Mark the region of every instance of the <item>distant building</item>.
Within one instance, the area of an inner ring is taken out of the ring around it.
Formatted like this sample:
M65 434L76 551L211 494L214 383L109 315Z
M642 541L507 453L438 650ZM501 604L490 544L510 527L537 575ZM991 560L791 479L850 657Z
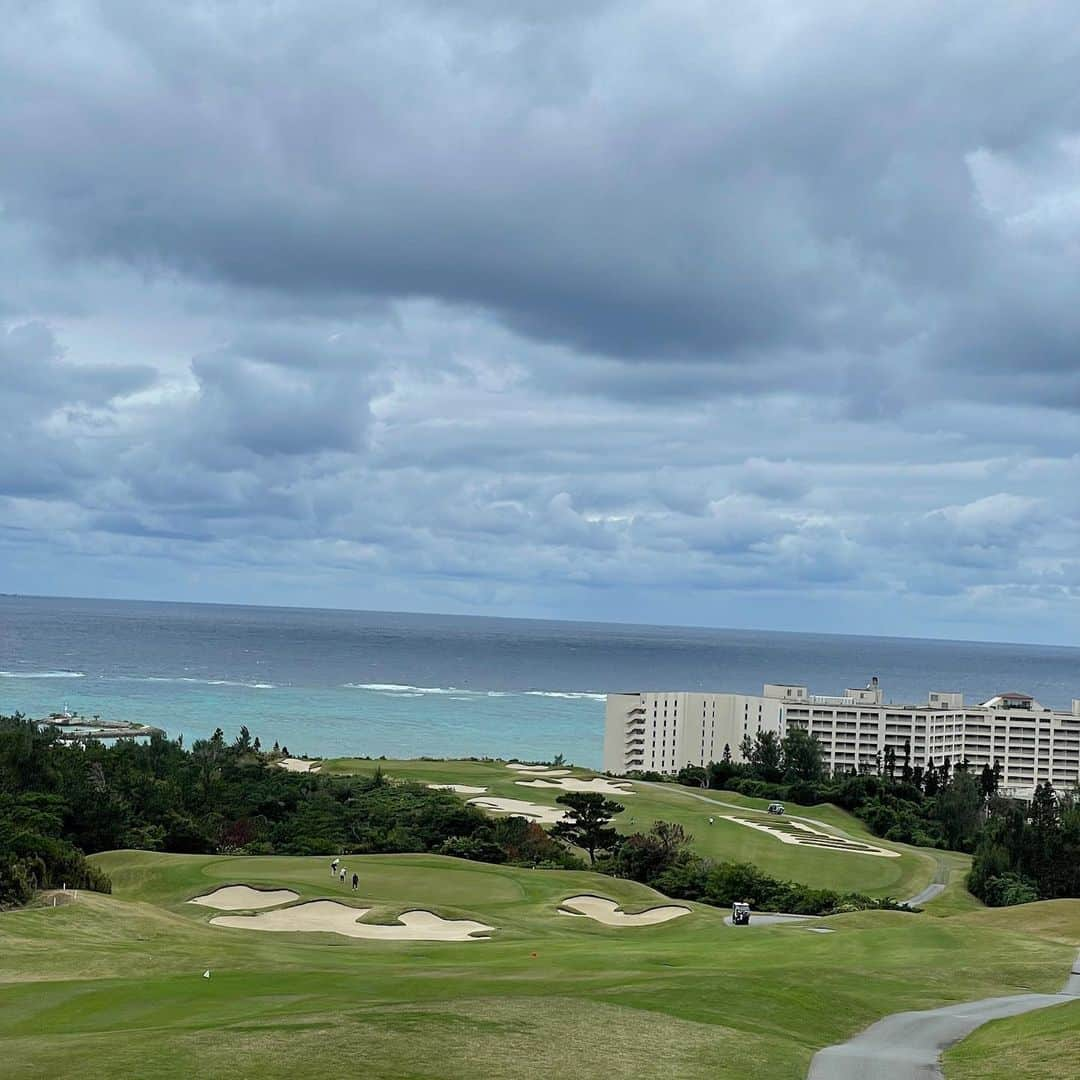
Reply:
M822 744L824 765L833 772L875 771L888 746L894 750L898 770L907 759L911 766L941 765L947 756L954 765L966 760L973 771L1000 761L1002 792L1029 798L1037 782L1049 780L1059 789L1080 784L1080 700L1073 700L1071 713L1044 708L1029 695L1012 692L999 694L978 705L965 705L962 693L933 691L924 705L886 704L876 678L865 688L848 689L836 696L813 695L802 685L766 684L760 696L718 692L651 691L607 695L603 768L617 774L636 770L675 773L684 766L720 761L727 746L733 761L743 761L740 746L744 737L766 729L781 737L795 729L809 730Z

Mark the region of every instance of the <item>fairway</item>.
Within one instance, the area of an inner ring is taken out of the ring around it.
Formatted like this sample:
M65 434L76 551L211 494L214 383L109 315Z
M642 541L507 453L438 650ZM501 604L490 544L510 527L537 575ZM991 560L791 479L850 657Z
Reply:
M630 914L671 903L645 886L583 872L526 870L423 855L344 857L361 880L358 894L329 876L325 858L183 856L117 851L93 858L114 877L114 896L80 893L77 902L0 914L0 1043L8 1077L33 1077L83 1071L90 1060L100 1075L314 1077L346 1067L364 1076L444 1078L575 1076L608 1080L613 1076L801 1080L814 1049L841 1040L886 1013L1023 990L1057 988L1080 940L1080 902L1067 902L941 918L874 910L828 919L829 935L807 932L812 923L744 931L723 925L723 911L679 901L690 913L655 925L606 926L592 918L559 915L562 902L584 896L607 898ZM365 941L328 933L259 933L210 925L216 912L187 901L231 885L293 891L297 905L327 899L369 910L363 921L390 925L403 912L422 908L448 920L471 920L492 927L489 941Z
M831 805L804 807L788 804L788 814L779 819L766 813L769 800L749 799L731 792L694 789L671 783L644 783L633 781L622 792L606 794L626 808L612 822L620 832L646 831L656 819L678 823L693 835L693 850L716 859L752 862L774 877L801 882L812 887L861 892L871 896L901 899L915 895L933 880L943 856L966 863L969 857L889 843L873 836L859 819ZM465 800L510 799L520 812L525 804L534 804L549 812L542 820L549 820L561 790L551 786L535 786L537 777L501 762L405 760L336 759L323 763L324 774L371 774L379 767L388 776L428 784L484 787L485 795L463 793ZM818 833L828 833L835 839L813 844L786 843L766 829L791 835L802 821ZM572 769L578 787L597 774L590 770Z

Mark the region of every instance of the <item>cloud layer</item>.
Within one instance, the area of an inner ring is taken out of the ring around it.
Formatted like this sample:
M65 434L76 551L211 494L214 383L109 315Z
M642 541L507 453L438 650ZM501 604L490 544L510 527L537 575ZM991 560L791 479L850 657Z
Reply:
M837 1L806 10L787 4L486 4L251 3L224 6L44 3L20 7L0 43L0 588L962 636L1069 640L1077 630L1080 283L1080 34L1069 5L910 4L895 12Z

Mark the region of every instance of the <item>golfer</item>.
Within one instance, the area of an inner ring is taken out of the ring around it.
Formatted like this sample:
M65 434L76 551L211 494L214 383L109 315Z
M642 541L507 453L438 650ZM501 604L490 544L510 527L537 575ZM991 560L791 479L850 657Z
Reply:
M331 877L336 876L340 859L336 858L330 863L330 871Z
M356 892L358 889L358 885L359 881L358 874L354 872L352 876L352 891Z

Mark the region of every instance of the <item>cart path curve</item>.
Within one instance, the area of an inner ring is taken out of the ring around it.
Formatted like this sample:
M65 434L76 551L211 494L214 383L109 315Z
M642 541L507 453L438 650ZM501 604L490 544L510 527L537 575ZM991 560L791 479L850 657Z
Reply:
M951 1005L932 1010L898 1013L877 1022L847 1042L822 1049L812 1059L807 1080L943 1080L939 1059L942 1052L986 1022L1063 1003L1073 997L1080 997L1080 959L1078 955L1064 989L1059 994L1024 994Z

